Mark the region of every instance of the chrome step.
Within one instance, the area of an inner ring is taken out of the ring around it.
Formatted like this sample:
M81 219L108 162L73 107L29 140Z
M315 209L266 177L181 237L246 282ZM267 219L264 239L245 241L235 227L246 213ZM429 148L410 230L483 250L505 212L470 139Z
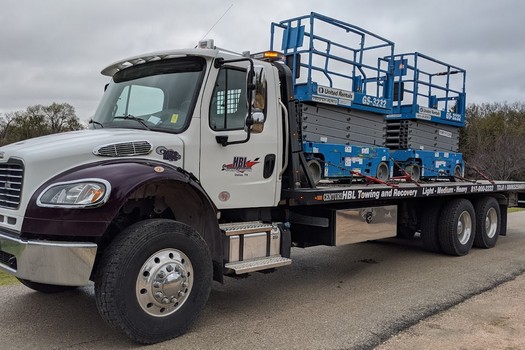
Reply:
M249 260L247 261L234 262L225 264L225 268L234 270L236 274L241 274L263 270L285 266L291 264L292 260L288 258L280 257L267 257Z
M259 221L253 221L251 222L229 223L219 225L220 229L225 232L226 236L236 235L240 235L259 232L265 232L273 230L274 225L268 223L264 223Z

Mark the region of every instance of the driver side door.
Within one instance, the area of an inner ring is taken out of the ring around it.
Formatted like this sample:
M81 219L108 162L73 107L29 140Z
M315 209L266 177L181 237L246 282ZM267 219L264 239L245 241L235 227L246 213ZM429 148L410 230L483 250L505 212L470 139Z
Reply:
M264 96L266 100L261 109L257 102L257 91L253 92L254 99L248 101L247 75L249 70L249 62L241 62L234 65L224 65L218 69L212 89L206 92L209 97L209 106L202 105L201 146L200 179L204 187L219 209L226 208L268 207L278 205L280 186L278 165L280 160L279 151L281 144L277 115L281 111L275 108L277 103L274 96L269 96L265 86ZM264 113L265 121L256 128L246 125L246 119L251 110L254 116L256 111ZM220 140L239 143L223 145ZM247 142L248 132L249 127L251 131ZM271 84L265 80L266 86Z

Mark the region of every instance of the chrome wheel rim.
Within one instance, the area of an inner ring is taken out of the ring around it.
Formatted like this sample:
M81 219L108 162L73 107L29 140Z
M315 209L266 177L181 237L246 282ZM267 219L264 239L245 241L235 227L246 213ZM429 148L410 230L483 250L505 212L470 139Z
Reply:
M193 286L193 268L190 259L183 253L176 249L163 249L150 256L142 266L137 277L136 286L136 297L141 308L149 315L157 317L164 317L174 313L186 302Z
M497 231L498 222L497 213L495 208L490 208L487 212L487 214L485 218L485 231L488 238L493 238L495 235Z
M472 232L472 220L471 215L466 211L464 211L460 214L459 219L457 225L457 233L459 241L460 244L465 245L469 240L471 236Z

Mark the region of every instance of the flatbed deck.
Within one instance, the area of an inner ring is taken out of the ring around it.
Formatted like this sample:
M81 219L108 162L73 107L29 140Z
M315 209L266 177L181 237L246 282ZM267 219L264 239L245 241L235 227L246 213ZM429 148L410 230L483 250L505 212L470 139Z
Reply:
M309 205L333 203L357 203L382 200L393 200L413 198L444 197L444 196L507 192L525 192L525 182L503 181L496 181L492 182L485 180L479 180L474 182L460 181L462 182L444 182L410 183L405 182L388 184L321 184L317 188L311 189L305 188L289 190L283 190L283 198L285 198L290 206Z

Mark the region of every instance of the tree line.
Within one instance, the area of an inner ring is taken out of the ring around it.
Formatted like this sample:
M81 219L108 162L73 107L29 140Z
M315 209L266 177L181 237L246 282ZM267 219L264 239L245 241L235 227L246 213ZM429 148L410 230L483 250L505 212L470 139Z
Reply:
M460 150L463 154L466 165L466 178L476 178L485 177L496 180L525 180L525 103L517 102L512 104L506 103L493 103L471 104L467 107L466 116L466 127L460 131ZM66 103L53 103L49 106L37 105L31 106L24 110L0 115L0 146L26 139L61 132L84 129L84 127L76 115L74 107Z
M83 129L84 127L77 116L74 107L67 103L53 103L47 106L41 105L28 106L26 110L21 110L0 115L0 145L4 145L31 138L50 134Z
M506 103L494 103L472 104L467 107L466 114L466 127L460 131L460 150L467 165L467 177L479 178L481 174L493 180L525 180L525 103L517 102L512 104Z

